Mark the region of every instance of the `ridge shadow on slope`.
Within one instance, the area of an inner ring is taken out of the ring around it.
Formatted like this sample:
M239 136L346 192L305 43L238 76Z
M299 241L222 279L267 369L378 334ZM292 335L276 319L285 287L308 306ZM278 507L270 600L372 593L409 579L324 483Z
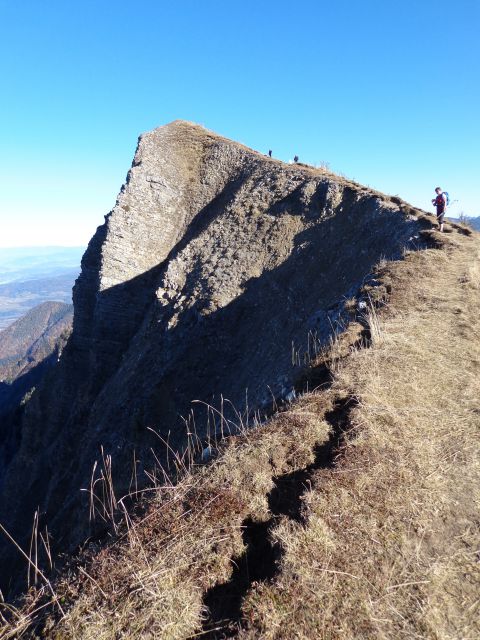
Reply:
M155 290L161 276L165 271L169 263L176 258L185 247L205 230L218 214L218 207L225 207L235 196L236 191L241 185L243 179L241 175L234 178L204 207L193 218L184 233L162 261L158 265L131 279L113 286L98 293L97 306L104 308L119 308L126 304L136 306L136 311L132 317L132 321L120 330L116 327L115 337L112 336L112 326L104 327L104 331L95 337L109 343L115 342L119 346L115 358L107 357L103 363L105 370L96 370L96 389L90 389L97 391L111 374L120 361L122 356L127 350L131 340L140 327L148 308L155 300ZM78 336L74 332L73 341ZM99 358L95 364L99 366ZM74 331L76 325L74 316ZM102 358L107 354L102 353Z
M168 454L147 427L157 428L165 437L170 432L169 446L181 450L186 442L186 428L181 416L189 416L192 399L218 406L222 396L241 409L248 388L250 410L265 408L271 401L269 385L279 397L293 386L294 378L303 368L303 363L291 365L291 341L304 332L304 343L297 348L306 352L307 332L315 330L323 343L342 324L342 297L355 293L381 257L398 258L418 223L405 223L396 211L382 213L385 219L372 229L372 220L378 219L372 197L369 215L352 219L346 215L336 215L302 231L296 236L291 254L281 265L245 282L243 292L225 306L207 314L201 298L181 314L176 325L167 329L171 309L161 310L149 285L156 283L169 260L189 241L183 238L163 263L133 279L99 293L102 304L127 304L135 292L148 290L139 319L144 321L138 333L149 349L137 352L138 335L129 339L110 372L95 377L93 398L90 377L88 393L80 386L67 415L60 413L61 430L45 413L50 400L63 391L54 381L40 392L39 419L47 428L21 434L26 439L21 465L12 464L7 481L11 496L2 506L0 520L18 540L25 544L30 534L33 512L40 506L42 519L53 533L55 550L68 550L95 532L89 526L87 498L79 490L87 487L94 462L98 459L101 445L113 458L114 479L120 492L127 491L132 472L132 453L143 460L137 475L155 463L150 448L163 464ZM2 554L2 590L7 594L9 585L19 589L18 579L12 580L22 563L15 550L4 546ZM194 418L200 439L206 435L206 416L197 411ZM69 357L76 338L73 334L65 351L66 361L60 364L68 369L76 366ZM236 419L225 405L225 419ZM188 278L194 282L198 276L193 269ZM78 440L78 433L88 434L88 440ZM103 358L98 342L95 358ZM29 465L29 475L25 477L25 464ZM209 223L198 219L200 228ZM200 229L193 227L189 234L198 233ZM151 312L144 311L154 302Z

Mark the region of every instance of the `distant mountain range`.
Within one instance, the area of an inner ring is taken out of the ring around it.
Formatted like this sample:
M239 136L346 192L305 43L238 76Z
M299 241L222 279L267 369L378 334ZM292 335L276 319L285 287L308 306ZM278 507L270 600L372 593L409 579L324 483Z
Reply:
M34 307L46 301L56 301L66 303L71 303L71 295L73 284L80 271L80 265L81 257L84 251L84 247L25 247L21 248L0 248L0 330L6 327Z
M31 310L24 316L16 321L6 329L0 332L0 415L6 411L16 402L33 386L37 384L47 366L48 359L52 356L60 342L64 342L70 333L73 317L73 305L59 302L45 302Z
M73 305L60 302L46 302L33 308L7 328L0 332L0 383L6 382L8 384L30 370L52 353L60 335L69 332L73 317Z
M471 217L467 218L467 223L475 229L475 230L480 231L480 216L476 216L478 217Z
M480 216L474 217L465 216L464 218L447 218L454 222L458 222L461 221L466 223L471 226L474 230L480 231Z

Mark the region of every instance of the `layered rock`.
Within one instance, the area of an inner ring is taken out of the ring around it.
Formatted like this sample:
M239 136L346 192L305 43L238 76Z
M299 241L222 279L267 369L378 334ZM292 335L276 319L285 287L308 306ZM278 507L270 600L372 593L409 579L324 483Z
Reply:
M33 511L39 506L60 548L80 542L88 528L88 512L82 505L80 489L88 486L93 464L101 449L111 455L119 490L129 487L133 456L149 466L151 447L162 462L166 451L150 429L158 431L173 449L186 446L186 422L195 406L195 426L200 439L215 426L208 422L204 404L192 404L195 399L218 408L234 407L244 414L267 411L272 401L289 395L312 343L320 344L342 326L342 302L355 294L380 258L398 257L417 231L417 221L400 202L313 167L283 164L186 122L175 122L140 137L133 164L115 206L92 239L82 261L82 271L74 290L74 330L53 377L30 399L25 412L20 449L10 464L0 510L1 518L19 537L27 531Z

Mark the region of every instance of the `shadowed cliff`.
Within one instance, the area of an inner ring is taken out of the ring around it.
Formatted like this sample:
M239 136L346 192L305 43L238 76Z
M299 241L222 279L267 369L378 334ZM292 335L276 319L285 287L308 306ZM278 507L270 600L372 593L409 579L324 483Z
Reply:
M38 386L46 374L56 363L70 331L73 315L72 305L56 302L45 302L28 311L26 315L16 321L7 328L0 332L0 488L8 465L15 455L20 443L23 408L33 389Z

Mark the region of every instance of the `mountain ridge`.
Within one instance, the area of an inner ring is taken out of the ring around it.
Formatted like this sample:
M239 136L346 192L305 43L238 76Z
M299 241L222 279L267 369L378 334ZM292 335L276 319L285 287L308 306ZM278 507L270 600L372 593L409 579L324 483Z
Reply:
M386 196L325 171L302 165L286 165L194 125L177 121L141 136L129 174L115 205L88 245L73 293L75 311L72 334L55 369L26 405L21 427L21 445L10 461L0 508L0 517L19 539L30 530L32 515L40 505L43 519L53 533L57 549L70 549L92 533L85 514L89 504L79 489L86 488L101 447L123 471L117 478L119 489L128 487L134 465L139 478L155 461L151 450L164 463L169 453L152 431L157 431L180 456L188 445L188 427L194 419L200 440L223 426L236 412L267 415L273 405L291 396L304 372L311 349L321 349L348 320L346 305L366 284L375 289L372 269L381 258L401 258L405 248L428 246L420 231L430 228L432 220L397 197ZM26 463L31 471L27 483L23 473ZM11 553L4 551L4 562L11 561ZM220 421L211 414L222 410Z
M52 347L51 338L55 341L58 337L59 323L63 323L60 331L67 329L73 318L73 305L55 301L47 301L28 311L25 315L0 332L0 355L1 381L8 379L13 379L22 373L23 369L19 361L37 359L36 351L43 351L44 346L48 349ZM15 365L14 371L7 371L9 366ZM50 333L53 328L55 336ZM40 358L44 357L40 353Z

